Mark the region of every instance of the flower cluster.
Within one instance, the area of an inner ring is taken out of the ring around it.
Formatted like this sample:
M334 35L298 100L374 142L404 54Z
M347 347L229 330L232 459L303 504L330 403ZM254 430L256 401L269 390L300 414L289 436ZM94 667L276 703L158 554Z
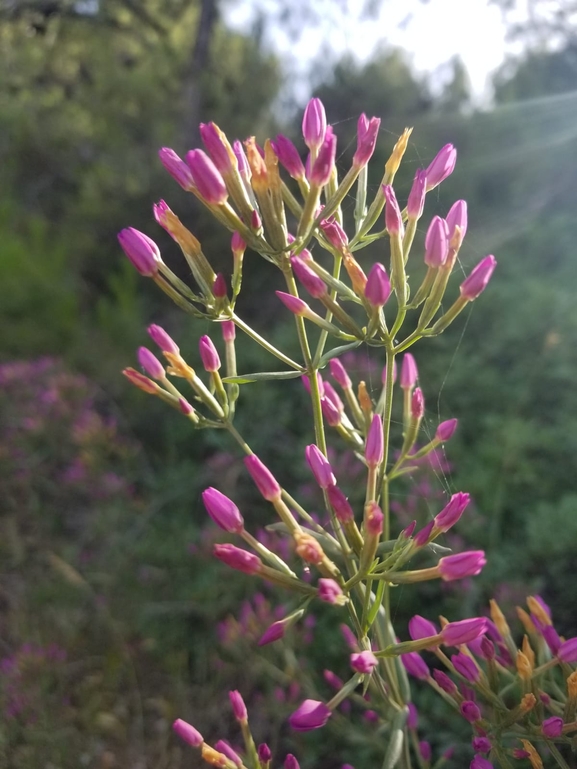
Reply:
M409 736L415 730L407 672L430 683L475 728L473 767L491 766L484 753L501 760L507 731L519 727L532 734L516 704L512 709L502 690L501 672L527 658L524 699L526 704L534 675L542 675L528 651L513 650L512 641L493 616L441 622L440 628L421 616L412 620L407 641L399 641L392 622L389 597L394 586L437 579L448 583L478 575L487 561L482 550L453 553L435 542L458 522L469 506L469 495L461 491L444 500L425 527L413 521L396 532L391 519L390 487L451 439L457 427L456 418L441 422L428 442L421 439L426 400L415 357L407 350L421 339L441 334L485 289L497 264L492 254L481 260L461 283L455 299L447 304L445 297L453 291L451 279L467 229L467 205L462 199L453 203L444 219L435 215L426 231L420 283L413 288L406 268L427 197L454 170L457 152L451 144L443 147L426 168L417 170L404 209L393 185L412 130L406 129L395 144L374 198L368 203L367 165L375 149L381 120L360 115L353 164L340 179L336 163L337 137L318 98L309 101L301 124L308 155L304 162L294 144L285 135L258 145L254 137L231 143L215 124L200 125L205 149L190 150L183 161L172 149L161 149L160 160L179 185L198 198L231 233L231 275L215 274L197 239L163 201L154 206L155 219L179 244L196 284L191 289L165 265L157 245L146 235L128 227L119 234L121 246L139 273L150 278L185 312L220 324L223 354L208 335L199 344L200 375L182 356L178 344L156 324L147 330L166 362L143 346L137 353L141 370L130 368L123 372L134 385L179 410L195 428L213 427L226 430L244 453L246 472L271 509L292 552L306 567L306 580L280 553L249 532L237 504L215 487L202 494L208 516L235 541L214 545L214 556L233 569L286 590L294 603L264 631L259 644L277 642L322 602L347 619L353 646L347 680L331 678L337 692L327 702L306 698L288 720L297 732L323 727L337 708L362 690L388 736L384 767L409 766ZM254 381L294 379L300 376L311 400L314 440L303 452L330 523L323 527L305 504L291 494L233 425L242 386ZM248 248L281 271L287 290L276 292L280 305L293 315L302 358L295 361L245 322L236 312L236 300L242 288L242 262ZM242 758L225 743L209 746L192 726L177 720L174 729L212 765L269 767L270 753L265 745L255 748L240 694L230 697L245 740L246 758ZM328 429L335 440L353 451L364 473L365 503L351 505L329 460ZM383 351L382 390L373 398L364 381L354 384L343 362L344 356L364 344ZM272 372L238 373L235 342L239 330L275 357L284 368ZM355 253L379 240L388 259L365 272ZM442 671L431 672L419 652L430 649L469 690L460 694L455 683ZM393 402L402 408L402 442L396 454L390 449ZM573 639L559 644L547 666L574 662ZM476 701L475 691L484 694L497 714L490 725ZM355 196L354 221L345 223L341 205L347 196ZM430 752L422 741L415 751L419 766L429 766ZM558 736L574 716L567 712ZM549 739L556 722L541 733ZM443 649L457 647L450 660ZM284 763L299 766L293 756Z

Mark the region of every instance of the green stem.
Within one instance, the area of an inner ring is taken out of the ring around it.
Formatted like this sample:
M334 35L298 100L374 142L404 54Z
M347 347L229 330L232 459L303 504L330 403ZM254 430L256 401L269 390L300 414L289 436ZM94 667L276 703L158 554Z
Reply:
M235 324L247 334L251 338L261 346L277 358L296 370L301 371L303 370L303 366L284 354L262 337L247 324L243 321L233 312L232 319Z

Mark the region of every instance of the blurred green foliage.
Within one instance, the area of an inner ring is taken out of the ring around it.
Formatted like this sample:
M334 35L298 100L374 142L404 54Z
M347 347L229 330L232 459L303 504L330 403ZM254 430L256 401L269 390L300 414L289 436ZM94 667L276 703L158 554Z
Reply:
M203 70L191 73L201 3L154 0L138 4L106 0L95 16L64 3L48 16L34 3L20 13L0 15L0 287L1 359L7 361L53 355L65 360L64 372L82 372L84 390L99 420L113 412L119 429L91 434L89 450L101 473L129 474L128 491L105 498L60 480L81 449L74 436L78 413L52 419L39 433L22 431L41 395L32 388L2 389L0 410L9 431L3 436L0 480L8 508L2 517L3 613L8 629L2 654L39 673L28 695L35 704L48 702L38 728L22 718L2 732L0 747L16 769L39 767L38 756L58 767L76 767L82 752L89 766L139 765L146 754L172 768L186 764L168 736L169 718L190 708L198 726L212 734L223 721L223 688L240 686L258 701L269 659L246 666L250 646L241 637L227 648L215 649L213 623L230 615L251 589L249 580L226 580L206 555L213 532L206 533L198 493L211 482L239 501L251 526L263 525L269 513L245 476L239 459L223 434L192 434L177 413L128 388L117 372L134 361L134 349L145 341L144 326L152 320L168 328L194 366L197 339L209 326L192 327L132 271L116 246L115 231L130 223L158 240L169 263L187 278L173 244L151 221L150 203L163 195L201 241L218 268L230 273L228 238L166 175L155 157L159 145L185 151L196 138L188 97L197 88L203 121L214 120L234 138L278 130L273 107L281 82L281 64L254 41L232 33L215 21ZM383 116L383 131L371 173L372 189L397 135L407 123L416 126L397 189L405 200L416 168L427 165L440 145L452 140L460 151L456 172L428 201L425 222L463 196L469 202L470 228L461 256L465 270L490 251L500 263L490 289L446 335L415 350L427 399L426 427L433 432L439 419L459 416L460 428L447 450L450 466L434 472L437 490L470 490L476 506L458 532L467 544L489 549L489 567L472 589L441 593L434 588L399 591L395 610L400 632L426 599L431 609L462 616L479 609L496 590L507 609L531 590L541 590L554 607L561 633L577 633L570 575L577 541L574 478L577 426L576 364L570 353L577 345L575 294L577 112L572 49L538 53L507 65L497 79L495 106L477 112L467 104L465 75L456 61L453 80L440 96L433 96L425 80L415 77L402 52L384 52L363 68L345 58L318 92L337 131L343 168L353 151L358 112ZM309 438L302 387L297 380L280 386L247 385L238 410L238 427L288 487L297 489L313 508L318 503L300 458ZM239 303L240 312L291 355L287 315L269 295L275 274L247 254L244 279L264 292ZM342 662L344 647L332 618L321 616L308 653L314 669ZM348 365L377 394L382 363L362 349ZM270 368L270 362L252 342L238 342L242 372ZM299 742L260 715L261 738L297 749ZM47 649L52 642L66 649L67 659L57 663L71 701L62 696ZM427 718L442 750L450 737L445 715L431 709ZM337 728L339 752L349 761L360 755L356 737ZM415 503L422 522L442 504L433 491ZM349 456L338 457L347 491L355 498L355 477ZM278 711L291 706L290 694L281 675ZM373 735L356 765L370 762L379 735ZM284 675L298 675L289 653L277 663ZM384 256L377 245L362 254L366 263ZM305 737L310 764L324 765ZM413 490L407 483L400 500L408 508ZM281 129L298 137L298 119ZM318 677L319 696L328 692ZM345 201L345 217L355 202Z

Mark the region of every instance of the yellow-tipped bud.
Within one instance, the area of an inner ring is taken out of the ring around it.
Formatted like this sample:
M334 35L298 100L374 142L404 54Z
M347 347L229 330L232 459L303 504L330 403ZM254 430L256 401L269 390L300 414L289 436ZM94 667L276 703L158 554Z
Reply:
M269 184L267 166L256 145L255 136L248 138L245 143L246 152L252 175L251 182L253 189L257 192L265 192L268 188Z
M533 667L530 661L526 655L522 651L518 651L516 659L516 666L518 675L524 680L530 680L533 672Z
M495 600L491 598L490 603L490 614L493 621L499 632L503 636L510 636L510 629L503 613Z
M217 751L205 743L202 745L201 754L203 760L212 765L223 769L233 764L229 761L225 755Z
M525 635L523 639L522 646L522 653L526 656L530 663L533 670L535 666L535 654L530 644L528 637Z
M536 706L537 702L535 695L531 693L527 693L529 694L524 695L521 700L520 707L521 713L525 714L532 710Z
M268 173L268 187L275 190L280 193L281 189L281 180L279 170L279 163L278 158L272 147L270 139L267 139L264 147L265 155L264 159L266 168Z
M358 397L359 403L364 414L367 419L370 419L372 412L372 402L367 390L365 381L360 381L358 387Z
M529 614L522 608L517 606L516 611L519 619L523 625L526 632L534 635L537 631L533 622Z
M302 531L297 531L294 535L296 553L307 563L320 564L325 557L324 551L318 541L310 535Z
M196 375L194 370L184 361L180 355L166 351L162 353L171 365L166 372L174 376L177 376L188 379L193 379Z
M574 671L567 679L567 686L568 696L572 698L577 698L577 671Z
M388 183L391 183L399 167L407 147L409 138L413 130L413 128L406 127L397 141L390 156L385 165L385 170Z
M549 616L539 601L533 596L529 596L527 599L527 603L532 614L534 614L539 621L544 625L549 626L552 624Z
M529 760L533 769L543 769L543 763L539 755L534 747L530 741L521 739L521 742L525 751L529 754Z
M343 254L343 264L351 282L352 287L355 293L360 297L365 297L365 288L367 281L367 277L361 267L353 256L349 252L345 251Z

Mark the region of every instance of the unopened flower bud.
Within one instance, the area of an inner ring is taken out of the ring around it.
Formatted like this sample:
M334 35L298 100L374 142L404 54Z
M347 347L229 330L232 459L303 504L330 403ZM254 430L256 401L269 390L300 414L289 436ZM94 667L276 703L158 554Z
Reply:
M243 699L241 695L238 691L234 690L229 692L229 697L230 701L233 711L235 717L237 721L242 722L247 722L247 711L246 706Z
M366 651L351 654L350 659L350 663L353 670L362 674L371 674L373 670L378 664L378 660L371 651L366 650Z
M416 729L418 725L418 712L416 706L411 702L407 703L408 711L407 724L407 728L412 729Z
M151 351L144 347L140 347L138 350L138 360L140 365L152 378L161 380L165 378L165 369L161 363Z
M450 679L448 675L441 670L435 669L433 672L433 677L441 689L450 695L454 695L457 691L457 687L454 682Z
M544 736L551 739L556 738L561 736L564 724L563 718L554 716L543 721L541 725L541 730Z
M450 581L467 577L478 575L486 564L486 560L484 551L467 551L467 552L446 556L440 559L438 566L439 574L444 581Z
M259 557L247 551L230 544L216 544L213 548L213 553L215 557L230 567L247 574L252 575L257 574L261 569L263 565Z
M357 148L353 158L353 166L356 168L361 168L367 164L374 152L381 121L378 117L373 117L369 120L364 113L359 117L357 129Z
M280 499L282 491L280 486L270 471L256 455L252 454L244 458L244 464L260 492L266 500L271 501Z
M557 657L563 662L571 664L577 662L577 637L575 637L567 640L561 644L557 652Z
M478 707L474 701L466 700L460 704L460 711L463 716L469 723L473 723L481 718L481 713Z
M327 126L325 137L311 170L310 177L310 183L320 187L326 185L330 180L335 164L337 142L337 138L334 134L331 126Z
M309 699L304 701L300 707L289 717L289 723L292 728L297 731L307 731L320 728L326 724L331 715L331 710L322 702Z
M299 297L278 290L274 292L288 310L297 316L303 316L308 313L311 309L307 303Z
M335 580L328 578L321 578L318 582L318 596L320 600L333 605L342 605L344 601L344 595L342 590Z
M179 348L166 331L157 325L150 325L147 330L148 333L151 338L163 352L169 352L173 354L178 355L180 351Z
M195 184L190 170L188 166L172 149L164 147L159 150L159 157L164 167L168 172L177 182L182 188L188 191L194 188Z
M447 258L449 246L448 231L448 226L445 220L436 215L432 220L428 229L425 241L425 264L430 267L435 268L441 267L445 262Z
M300 769L299 764L296 758L293 754L288 754L285 759L284 765L284 769Z
M415 678L425 680L431 675L428 667L420 655L416 652L409 652L404 654L400 655L401 661L407 672Z
M314 150L319 148L323 142L327 128L325 108L320 99L314 98L308 102L303 115L302 130L305 143L309 149Z
M332 216L327 219L322 219L319 225L331 245L341 251L348 246L348 237L342 227L333 216Z
M244 527L244 520L238 508L233 501L216 489L211 486L202 493L203 502L208 513L215 523L226 532L233 533L239 533L243 531Z
M414 537L414 544L418 547L422 547L427 544L431 536L432 531L434 527L434 519L426 524Z
M338 486L332 485L327 488L327 492L330 503L338 520L343 523L353 520L354 515L351 506L343 492Z
M472 745L476 753L489 753L492 748L492 744L490 740L483 736L479 736L472 739Z
M317 540L309 534L302 532L298 532L294 534L295 544L295 551L300 558L307 563L318 565L323 561L325 555L321 546Z
M412 389L415 385L418 378L418 371L415 359L411 353L405 353L401 367L400 386L404 389Z
M456 162L457 152L452 144L447 144L440 150L428 167L426 171L427 183L427 192L436 187L450 175L454 169Z
M208 204L215 205L223 204L227 200L228 194L224 181L220 173L210 158L200 149L189 151L186 156L186 160L199 193Z
M480 755L475 755L470 765L470 769L494 769L494 765L489 760L484 757Z
M139 372L132 368L127 368L122 371L122 373L130 382L143 391L149 394L156 394L160 389L158 385L150 379Z
M233 150L237 160L239 172L246 181L250 181L251 172L249 164L241 141L235 140L233 143Z
M335 486L336 480L332 468L330 464L325 456L316 445L312 444L305 448L305 454L307 462L318 484L322 489L326 489L330 486Z
M418 420L422 419L424 412L425 408L424 397L421 388L416 387L413 392L411 400L411 415L413 419Z
M415 615L410 619L408 627L410 636L412 640L418 640L437 635L439 631L438 630L434 623L419 615Z
M207 335L200 337L199 344L199 350L201 359L204 367L207 372L216 372L221 366L219 355L211 339Z
M489 255L482 260L473 270L461 285L460 290L461 296L468 301L472 301L480 295L486 287L497 264L495 257L493 255Z
M384 266L379 263L375 263L369 272L365 288L365 296L369 303L374 307L383 307L387 302L391 293L391 283Z
M470 682L474 683L478 681L480 677L480 670L472 658L463 653L459 652L459 653L451 657L451 662L456 671Z
M175 733L182 739L190 745L194 747L200 747L203 743L203 737L193 726L181 719L174 720L173 727L172 727Z
M447 214L446 219L448 230L449 244L454 248L459 248L466 234L468 224L467 209L467 203L463 200L458 200L453 205ZM460 228L457 234L456 227Z
M452 496L448 503L438 515L434 518L435 528L442 532L446 532L457 523L470 501L470 497L469 493L459 492Z
M261 764L266 764L270 762L272 758L272 753L269 746L265 743L260 743L257 749L257 753L259 761Z
M426 190L426 170L420 169L416 172L407 203L407 214L409 219L418 220L422 215L424 206Z
M432 755L432 749L431 744L427 741L423 740L419 742L419 752L421 757L424 762L429 763L431 759Z
M448 646L457 646L471 642L485 633L487 629L487 622L486 618L471 618L465 620L448 623L444 626L441 632L443 639L443 643Z
M221 330L223 338L225 343L234 341L236 334L235 325L234 321L223 321L221 324Z
M162 261L158 247L154 242L143 233L131 227L120 231L117 236L122 249L133 265L141 275L148 277L153 277L158 274L159 265Z
M329 363L330 371L333 378L344 390L352 386L352 383L342 363L336 358L332 358Z
M378 467L383 460L384 454L384 448L383 427L380 415L374 414L366 439L365 454L365 458L369 467L374 468Z
M299 180L305 178L305 168L297 149L290 139L282 135L278 135L275 141L270 143L279 161L292 178Z
M401 213L393 187L390 185L383 185L383 191L386 199L385 216L385 225L390 235L402 234L404 230Z
M216 299L223 299L227 297L227 289L226 280L222 273L218 273L215 278L212 288L212 291Z
M457 427L458 423L458 419L451 419L440 423L436 431L435 440L439 442L446 442L451 439Z
M382 511L375 501L369 501L365 507L365 515L364 517L365 527L367 535L374 537L378 537L382 534L383 528L384 516Z
M290 261L295 274L308 292L314 298L318 298L327 294L327 287L323 280L299 257L293 256Z

